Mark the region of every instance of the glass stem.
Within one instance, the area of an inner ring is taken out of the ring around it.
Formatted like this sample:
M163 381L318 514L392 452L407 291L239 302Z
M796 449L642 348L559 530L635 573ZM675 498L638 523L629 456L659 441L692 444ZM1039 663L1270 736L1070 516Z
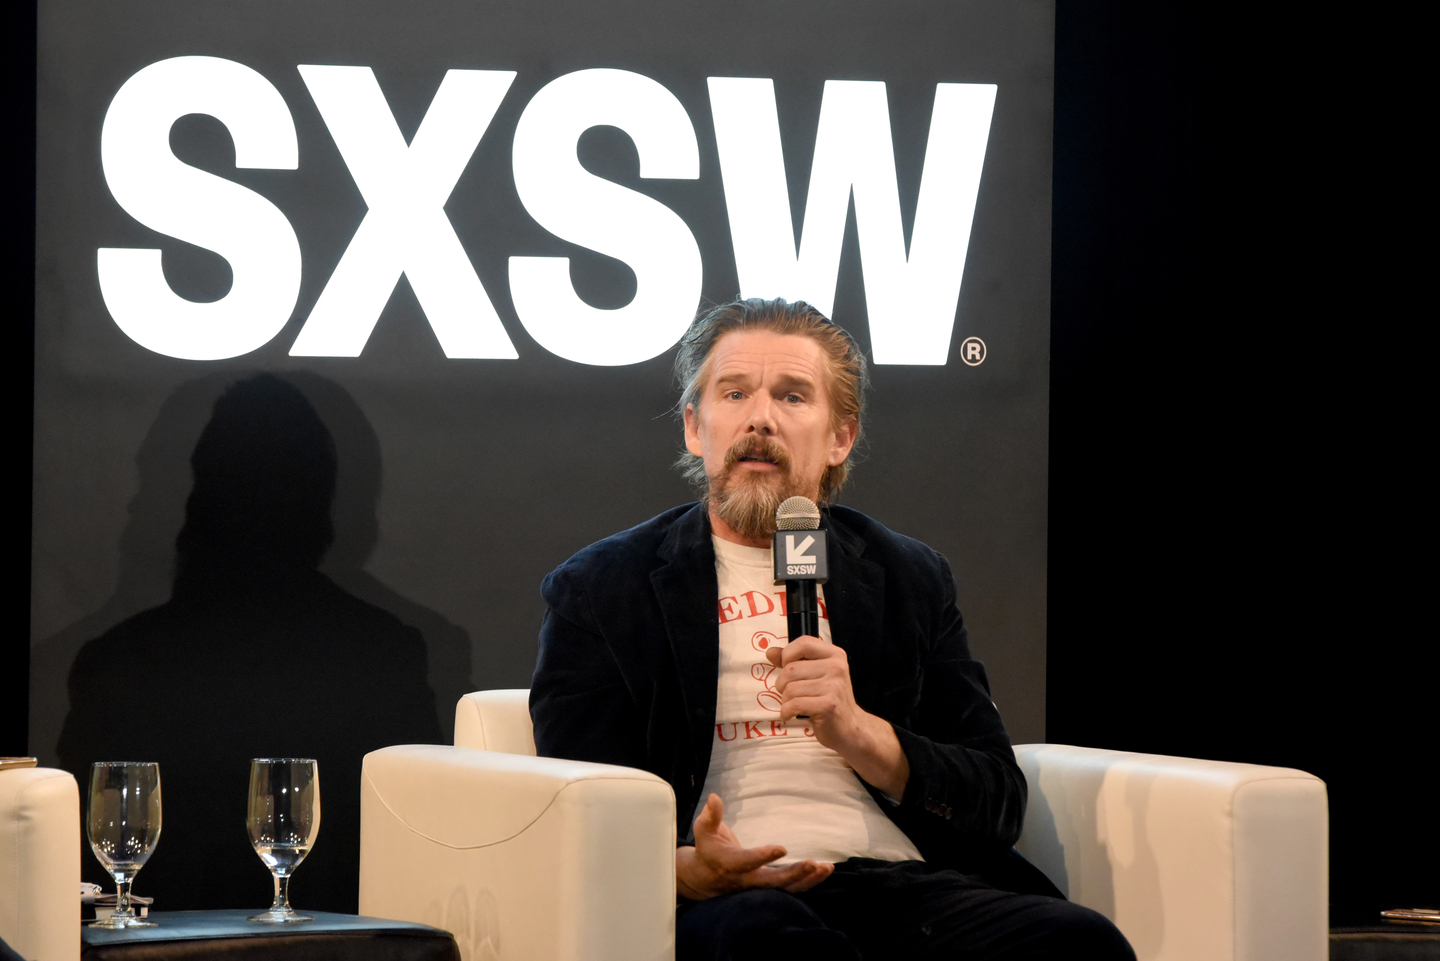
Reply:
M128 917L132 915L131 902L131 887L133 883L133 877L121 879L117 879L117 902L115 916L122 917Z
M290 878L288 874L283 875L278 873L273 875L274 879L275 898L272 910L277 909L284 910L289 908L288 899L288 886Z

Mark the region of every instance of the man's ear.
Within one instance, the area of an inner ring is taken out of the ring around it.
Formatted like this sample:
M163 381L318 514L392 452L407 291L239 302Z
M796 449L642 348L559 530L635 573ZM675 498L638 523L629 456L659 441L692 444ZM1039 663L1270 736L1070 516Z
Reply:
M696 456L703 456L703 448L699 434L698 417L693 404L687 404L684 413L684 432L687 451Z
M835 430L833 442L827 462L828 466L837 466L844 462L849 455L857 439L859 428L858 420L850 417Z

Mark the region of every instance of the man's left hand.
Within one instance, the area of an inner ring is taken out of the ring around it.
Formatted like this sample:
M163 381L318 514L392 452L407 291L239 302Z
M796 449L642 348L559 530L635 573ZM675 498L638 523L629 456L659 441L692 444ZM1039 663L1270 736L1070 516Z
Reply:
M779 669L773 677L775 691L782 696L781 720L807 716L818 741L844 758L862 779L899 801L909 777L909 763L890 723L861 709L854 698L845 650L813 636L804 636L783 647L772 647L765 652L768 660Z

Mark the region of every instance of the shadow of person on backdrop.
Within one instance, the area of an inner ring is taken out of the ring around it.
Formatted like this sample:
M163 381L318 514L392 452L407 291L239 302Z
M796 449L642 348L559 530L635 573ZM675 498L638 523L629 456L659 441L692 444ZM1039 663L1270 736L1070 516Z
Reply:
M73 662L83 644L135 614L166 602L172 594L176 538L184 523L185 503L193 483L189 459L220 395L237 380L235 372L207 374L178 386L164 401L135 453L136 489L127 504L125 522L115 549L118 556L113 589L103 604L34 643L31 650L29 749L44 765L59 766L56 747L68 710L67 681ZM74 565L72 558L51 559L51 564ZM81 573L65 570L66 579L81 579ZM118 487L124 480L118 477L111 482Z
M309 371L288 372L284 378L304 394L334 437L339 468L331 510L336 536L321 565L322 572L346 591L397 616L404 623L419 630L425 639L430 687L435 694L440 730L445 744L453 741L455 705L461 696L478 688L472 681L472 653L469 633L437 612L403 596L364 569L377 543L379 528L377 513L383 475L380 441L373 427L351 395L336 383Z
M440 742L435 699L426 681L426 647L420 632L338 586L317 569L335 535L330 511L337 480L336 442L312 404L296 386L264 373L235 384L220 397L191 457L194 479L176 549L173 595L168 602L125 620L82 647L69 674L69 711L56 749L62 764L88 784L88 765L97 760L155 760L161 767L165 827L155 852L138 879L136 893L156 898L156 910L263 906L270 897L269 875L249 845L244 826L249 760L254 757L313 757L319 761L323 818L314 850L296 873L291 895L302 908L354 912L357 906L360 762L365 753L387 744Z

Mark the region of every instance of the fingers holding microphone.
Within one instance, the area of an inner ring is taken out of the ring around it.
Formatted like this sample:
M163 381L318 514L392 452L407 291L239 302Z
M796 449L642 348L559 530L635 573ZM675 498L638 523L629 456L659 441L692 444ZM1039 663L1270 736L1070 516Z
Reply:
M767 659L778 669L773 676L773 687L782 698L781 719L803 716L810 719L822 744L832 747L830 736L836 723L843 723L848 716L858 709L854 700L847 655L844 649L813 636L799 637L782 648L772 648L766 652Z

